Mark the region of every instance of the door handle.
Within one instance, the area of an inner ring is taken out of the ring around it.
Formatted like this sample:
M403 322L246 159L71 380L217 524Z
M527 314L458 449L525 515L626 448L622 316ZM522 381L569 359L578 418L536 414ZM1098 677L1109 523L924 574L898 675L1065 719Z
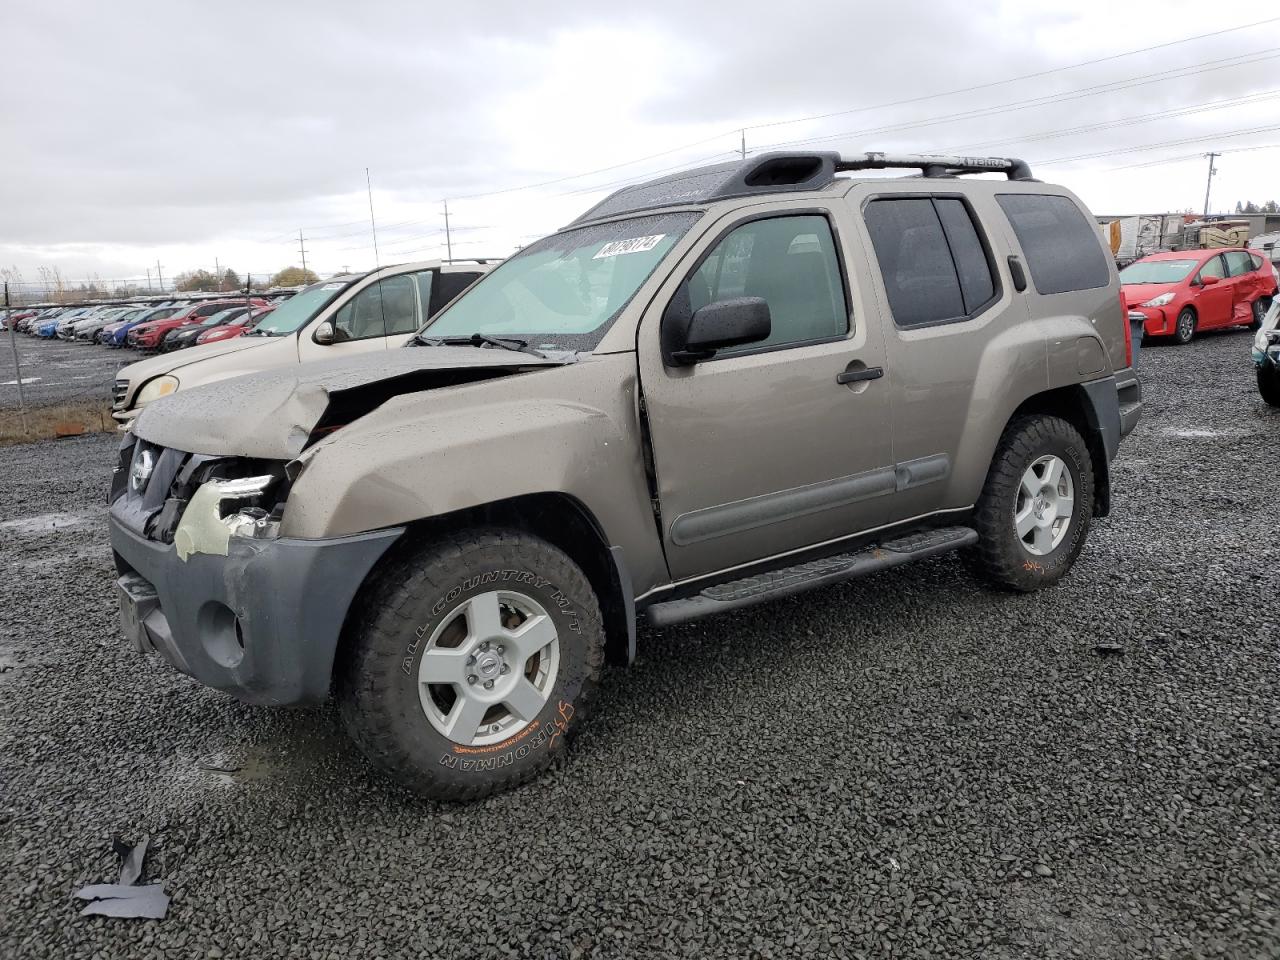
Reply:
M882 367L867 367L862 369L852 370L845 370L838 374L836 379L838 384L847 384L856 382L876 380L882 377L884 372Z

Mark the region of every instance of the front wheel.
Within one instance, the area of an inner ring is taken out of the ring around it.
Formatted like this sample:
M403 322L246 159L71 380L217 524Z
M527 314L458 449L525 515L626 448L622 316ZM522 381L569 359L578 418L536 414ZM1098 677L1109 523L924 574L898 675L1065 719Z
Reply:
M973 553L979 572L997 585L1026 593L1056 583L1070 570L1086 541L1094 505L1094 472L1087 445L1078 430L1067 420L1047 415L1028 415L1015 418L1004 430L974 515L979 541Z
M1190 343L1195 334L1197 322L1195 313L1189 308L1184 308L1178 315L1175 331L1173 338L1176 344L1183 345Z
M1256 371L1259 394L1266 403L1274 407L1280 407L1280 370L1273 366L1267 365L1258 366Z
M564 752L569 733L580 724L600 678L605 641L598 601L583 571L559 549L522 531L482 530L445 536L428 547L384 566L362 598L338 665L337 692L344 725L365 754L394 777L424 795L447 800L470 800L509 789L539 774Z

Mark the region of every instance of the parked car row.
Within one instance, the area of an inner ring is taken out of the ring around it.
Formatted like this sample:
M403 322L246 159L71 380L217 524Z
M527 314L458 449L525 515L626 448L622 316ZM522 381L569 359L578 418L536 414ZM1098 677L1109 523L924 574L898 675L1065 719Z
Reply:
M259 321L275 309L276 302L257 297L230 297L216 300L192 301L175 300L149 304L118 304L10 309L7 314L0 310L0 329L12 329L40 338L100 344L110 347L128 347L148 352L166 352L243 335L253 329Z

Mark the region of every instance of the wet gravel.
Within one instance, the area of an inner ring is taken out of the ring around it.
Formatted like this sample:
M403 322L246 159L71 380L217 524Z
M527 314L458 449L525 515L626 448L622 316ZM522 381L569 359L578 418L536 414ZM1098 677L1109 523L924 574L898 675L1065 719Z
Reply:
M6 450L0 460L0 543L6 574L0 624L0 956L11 957L950 957L1280 957L1280 663L1275 630L1280 412L1264 408L1254 391L1244 332L1142 350L1148 413L1116 466L1115 514L1096 526L1077 570L1061 587L1030 597L996 594L976 584L954 556L688 627L642 634L638 665L608 674L601 704L566 763L518 793L454 807L416 800L374 775L338 731L332 709L279 711L241 706L133 653L117 635L102 501L114 440L93 436ZM70 892L113 875L112 836L154 838L146 875L164 878L174 904L162 922L77 917Z
M95 344L36 338L22 333L14 333L12 344L9 331L0 331L0 412L18 409L20 399L12 348L17 347L23 383L22 397L29 406L37 406L100 399L109 402L116 373L120 368L141 358L141 354L129 349L114 349Z

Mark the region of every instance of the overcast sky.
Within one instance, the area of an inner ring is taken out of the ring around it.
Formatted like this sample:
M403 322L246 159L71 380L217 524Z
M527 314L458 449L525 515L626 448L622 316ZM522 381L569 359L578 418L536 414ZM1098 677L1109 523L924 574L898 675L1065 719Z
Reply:
M500 255L563 224L614 185L683 166L729 158L745 126L748 151L781 144L849 152L876 149L1016 155L1031 159L1036 175L1071 186L1097 214L1202 209L1208 149L1222 152L1211 206L1225 212L1239 200L1280 199L1280 137L1280 21L1007 83L1003 81L1280 16L1267 5L1084 1L1041 9L1025 2L819 3L732 2L403 4L346 2L177 4L8 0L1 62L7 94L0 103L0 267L15 266L33 280L40 267L59 267L65 277L139 278L159 260L166 276L215 263L263 275L298 262L297 229L307 237L308 265L323 273L373 266L364 168L370 168L383 264L444 255L442 200L448 198L455 256Z

